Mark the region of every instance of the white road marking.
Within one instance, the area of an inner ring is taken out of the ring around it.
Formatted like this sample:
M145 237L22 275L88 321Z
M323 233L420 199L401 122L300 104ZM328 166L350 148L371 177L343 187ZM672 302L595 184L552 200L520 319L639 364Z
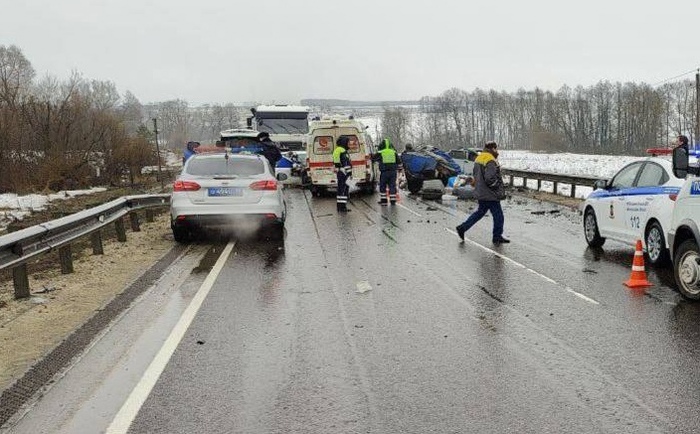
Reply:
M236 242L229 242L222 252L219 258L206 278L159 351L119 411L106 431L107 434L122 434L127 432L131 424L162 373L171 357L207 296L231 253Z
M402 208L419 217L422 217L422 215L416 212L400 203L397 203L397 207L398 206Z
M540 273L500 253L473 241L465 237L465 242L469 242L476 246L477 246L488 252L493 254L510 263L520 268L524 269L537 276L551 283L564 288L568 292L592 304L598 305L600 303L595 300L575 291L571 288L556 281L547 276ZM455 231L445 228L446 231L452 234L457 235Z

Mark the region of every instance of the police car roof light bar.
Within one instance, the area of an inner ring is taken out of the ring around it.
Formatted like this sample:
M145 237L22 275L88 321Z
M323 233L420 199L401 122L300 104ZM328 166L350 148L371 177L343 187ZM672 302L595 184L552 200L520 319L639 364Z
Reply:
M652 156L665 155L671 155L674 149L670 148L649 148L645 150L647 154L651 154Z

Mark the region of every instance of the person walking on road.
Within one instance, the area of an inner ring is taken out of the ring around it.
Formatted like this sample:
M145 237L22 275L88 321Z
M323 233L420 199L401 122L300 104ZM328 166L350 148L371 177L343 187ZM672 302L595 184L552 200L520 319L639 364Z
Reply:
M379 204L383 206L387 206L387 187L389 190L389 202L394 205L397 199L397 171L401 170L401 160L399 154L394 148L389 139L385 138L379 146L379 151L372 156L372 160L379 162L380 175L379 184L380 199Z
M333 162L336 170L337 182L337 193L336 197L337 201L337 211L341 213L350 211L347 207L349 196L349 187L347 184L347 180L352 176L352 168L350 159L347 152L349 145L349 138L346 136L342 136L337 139L336 146L333 152Z
M478 208L461 224L456 227L457 234L464 242L464 234L476 223L483 218L486 213L490 210L493 220L492 243L497 244L507 243L511 241L503 237L504 223L504 217L501 205L501 200L505 199L505 189L499 164L497 160L498 154L496 142L490 141L485 144L484 151L476 158L473 173L475 182L474 195L478 202Z

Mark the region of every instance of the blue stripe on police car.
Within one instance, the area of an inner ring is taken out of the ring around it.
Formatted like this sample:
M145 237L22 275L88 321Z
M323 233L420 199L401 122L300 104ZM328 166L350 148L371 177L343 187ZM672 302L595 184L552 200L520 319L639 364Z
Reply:
M658 186L651 186L649 187L639 187L610 190L604 190L602 189L593 191L589 196L589 199L624 196L655 195L661 195L676 194L680 192L680 187ZM691 188L691 194L700 194L700 181L698 181L697 193L693 193L692 189L696 187L694 182Z

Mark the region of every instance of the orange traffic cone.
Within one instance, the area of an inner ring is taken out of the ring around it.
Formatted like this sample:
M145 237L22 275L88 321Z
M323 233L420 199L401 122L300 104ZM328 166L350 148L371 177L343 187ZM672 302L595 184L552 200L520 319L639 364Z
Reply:
M395 200L397 203L400 202L399 188L397 186L396 191L396 195L395 193L396 200ZM389 187L386 188L386 193L387 201L389 201L391 196L390 193Z
M643 253L641 240L637 240L630 278L624 283L627 287L634 288L639 288L653 286L648 281L646 277Z

